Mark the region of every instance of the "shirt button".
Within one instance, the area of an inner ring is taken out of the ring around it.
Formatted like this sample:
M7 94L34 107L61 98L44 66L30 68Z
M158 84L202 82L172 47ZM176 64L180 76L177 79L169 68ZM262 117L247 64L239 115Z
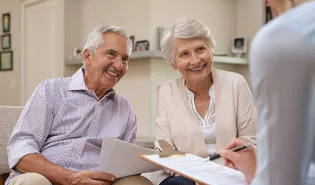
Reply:
M100 105L101 104L99 100L97 104Z

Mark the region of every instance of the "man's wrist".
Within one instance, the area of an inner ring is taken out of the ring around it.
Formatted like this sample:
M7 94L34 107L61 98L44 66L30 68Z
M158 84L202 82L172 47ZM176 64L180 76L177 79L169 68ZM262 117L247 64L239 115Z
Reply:
M58 180L58 184L63 185L70 185L72 184L72 180L71 180L73 175L75 172L71 170L62 168L60 168L60 170L58 174L60 174L59 179L57 176Z

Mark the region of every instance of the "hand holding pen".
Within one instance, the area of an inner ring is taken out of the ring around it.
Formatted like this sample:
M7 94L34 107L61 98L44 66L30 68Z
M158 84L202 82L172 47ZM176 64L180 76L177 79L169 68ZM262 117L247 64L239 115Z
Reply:
M228 148L224 148L227 149L228 149L233 152L237 152L241 150L245 149L251 146L251 145L250 143L247 143L240 145L230 149ZM209 159L211 161L215 160L221 157L222 156L218 153L214 155L213 155L206 159Z
M254 176L256 169L256 153L253 147L249 146L245 147L246 142L240 139L234 139L233 141L224 148L224 150L218 152L219 155L225 159L225 165L228 166L232 167L240 171L244 174L246 179L248 183L251 182L251 181ZM232 151L232 149L236 150L238 151Z

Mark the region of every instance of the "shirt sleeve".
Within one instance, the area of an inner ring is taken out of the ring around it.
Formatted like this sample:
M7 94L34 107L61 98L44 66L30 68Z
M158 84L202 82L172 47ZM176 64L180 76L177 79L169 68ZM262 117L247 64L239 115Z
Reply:
M137 119L132 107L130 103L128 103L129 108L128 123L128 127L126 132L122 139L123 140L130 143L136 144L136 140L137 126Z
M304 184L309 164L311 160L311 156L314 151L314 124L308 119L312 113L308 110L314 111L314 98L312 101L312 88L314 89L314 72L315 69L314 64L314 47L297 33L289 28L278 28L274 29L263 30L257 35L252 44L250 56L250 72L254 97L258 112L259 119L258 124L257 142L258 148L258 167L252 185L300 184ZM313 110L309 108L313 106Z
M8 151L8 158L9 166L13 169L18 162L25 156L32 153L40 153L42 147L49 133L52 123L54 117L52 109L52 103L49 99L47 93L47 83L41 83L36 89L31 96L27 102L13 131L10 138L7 149Z

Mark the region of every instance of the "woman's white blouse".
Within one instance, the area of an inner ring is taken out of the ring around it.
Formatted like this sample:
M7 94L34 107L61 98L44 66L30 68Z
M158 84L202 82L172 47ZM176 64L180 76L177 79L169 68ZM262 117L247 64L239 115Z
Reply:
M213 84L209 90L210 102L209 107L206 114L204 118L202 118L196 109L195 103L194 100L194 93L190 91L187 87L185 87L186 91L187 98L189 106L190 106L197 118L201 127L201 130L204 136L205 141L208 153L211 155L215 153L216 151L216 138L215 119L215 101L214 86Z

